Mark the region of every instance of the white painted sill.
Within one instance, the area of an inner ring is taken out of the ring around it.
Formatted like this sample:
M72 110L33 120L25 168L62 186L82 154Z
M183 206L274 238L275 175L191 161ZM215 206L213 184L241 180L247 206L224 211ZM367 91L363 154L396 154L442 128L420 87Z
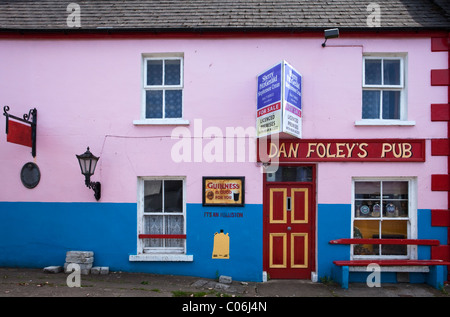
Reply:
M135 120L134 119L133 124L137 126L143 126L162 125L188 125L190 124L189 120L179 119L138 119L140 120Z
M137 255L129 255L129 261L132 262L193 262L193 255L177 254L139 254Z
M365 119L363 120L355 121L355 126L415 126L416 122L415 121L397 120L389 120L369 119Z

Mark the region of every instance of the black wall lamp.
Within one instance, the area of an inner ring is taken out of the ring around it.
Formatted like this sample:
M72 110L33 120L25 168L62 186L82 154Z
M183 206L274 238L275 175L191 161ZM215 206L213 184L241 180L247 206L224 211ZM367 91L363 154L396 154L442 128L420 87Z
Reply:
M322 42L322 47L325 47L326 45L326 41L330 38L338 38L339 36L339 29L337 28L333 28L335 29L328 29L324 31L325 40L323 44Z
M90 182L90 178L94 173L99 157L94 156L89 150L89 147L87 147L87 151L80 155L76 155L81 169L81 173L85 176L85 185L89 188L94 189L94 196L98 202L101 197L101 186L100 182Z

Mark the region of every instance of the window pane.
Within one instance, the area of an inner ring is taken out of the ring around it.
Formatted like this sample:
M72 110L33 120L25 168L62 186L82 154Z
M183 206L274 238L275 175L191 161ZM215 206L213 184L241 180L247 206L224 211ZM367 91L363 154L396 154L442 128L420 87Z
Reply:
M384 181L383 184L383 198L400 199L408 199L408 182L406 181Z
M184 232L184 225L183 216L166 216L165 233L166 234L183 234ZM165 239L165 243L166 247L183 247L184 245L184 239Z
M381 198L380 189L381 191L380 182L355 182L355 218L362 218L369 217L371 218L376 217L380 217L381 213L381 207L380 203Z
M408 182L403 182L383 182L383 217L408 217L409 214L408 209Z
M386 239L403 239L407 238L407 220L384 220L381 226L382 234L381 238ZM381 255L407 255L407 245L381 245ZM377 244L374 249L377 251L379 246Z
M400 119L400 91L383 91L383 119Z
M165 63L165 75L164 84L167 85L180 85L181 81L181 61L179 60L166 60Z
M381 91L363 90L363 96L362 117L364 119L379 119L380 117L380 99Z
M358 199L379 199L380 197L381 187L381 183L376 181L375 182L369 181L357 181L359 182L355 182L355 198Z
M162 90L149 90L147 91L146 92L146 118L162 118L162 111L163 99Z
M274 173L266 173L266 180L270 182L284 182L288 181L295 182L312 182L312 167L289 167L279 166L278 170Z
M163 234L163 216L144 216L144 234ZM162 247L163 245L163 239L157 238L153 239L143 239L144 247Z
M164 212L183 212L183 198L182 194L183 182L182 180L166 180L164 183ZM172 218L174 217L169 217Z
M384 81L384 85L400 85L400 60L384 60L383 71Z
M144 212L162 212L162 184L161 180L153 180L149 181L144 181Z
M182 116L182 91L180 90L166 90L165 93L165 118L181 118Z
M162 85L163 64L163 60L147 60L147 85Z
M366 239L371 238L378 237L379 233L379 227L380 221L373 221L355 220L354 225L353 238L362 238ZM353 251L355 255L378 255L379 253L378 248L374 248L374 245L364 245L355 245Z
M365 84L370 85L380 85L382 84L381 75L381 59L366 59L365 62Z

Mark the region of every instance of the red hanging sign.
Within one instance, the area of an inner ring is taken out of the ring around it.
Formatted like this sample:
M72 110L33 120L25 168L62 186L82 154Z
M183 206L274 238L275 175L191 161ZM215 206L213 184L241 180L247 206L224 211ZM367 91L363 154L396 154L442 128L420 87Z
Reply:
M37 116L37 112L36 108L30 110L28 114L24 114L22 118L17 117L12 115L8 113L9 109L9 106L4 106L4 116L6 116L6 126L7 142L13 143L25 146L32 147L32 156L36 158L36 138Z
M30 147L32 147L32 130L30 125L26 125L9 119L8 122L8 127L7 142L14 143Z

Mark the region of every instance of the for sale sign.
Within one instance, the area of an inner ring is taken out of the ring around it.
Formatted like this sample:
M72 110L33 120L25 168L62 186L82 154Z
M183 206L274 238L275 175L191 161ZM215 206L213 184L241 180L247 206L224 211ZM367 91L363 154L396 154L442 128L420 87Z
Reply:
M264 72L258 76L257 101L257 136L260 137L270 135L281 132L282 114L281 102L282 94L282 63L279 63Z
M289 64L284 60L260 74L257 78L257 137L262 137L283 132L301 139L301 132L302 124L301 120L302 90L302 76Z

